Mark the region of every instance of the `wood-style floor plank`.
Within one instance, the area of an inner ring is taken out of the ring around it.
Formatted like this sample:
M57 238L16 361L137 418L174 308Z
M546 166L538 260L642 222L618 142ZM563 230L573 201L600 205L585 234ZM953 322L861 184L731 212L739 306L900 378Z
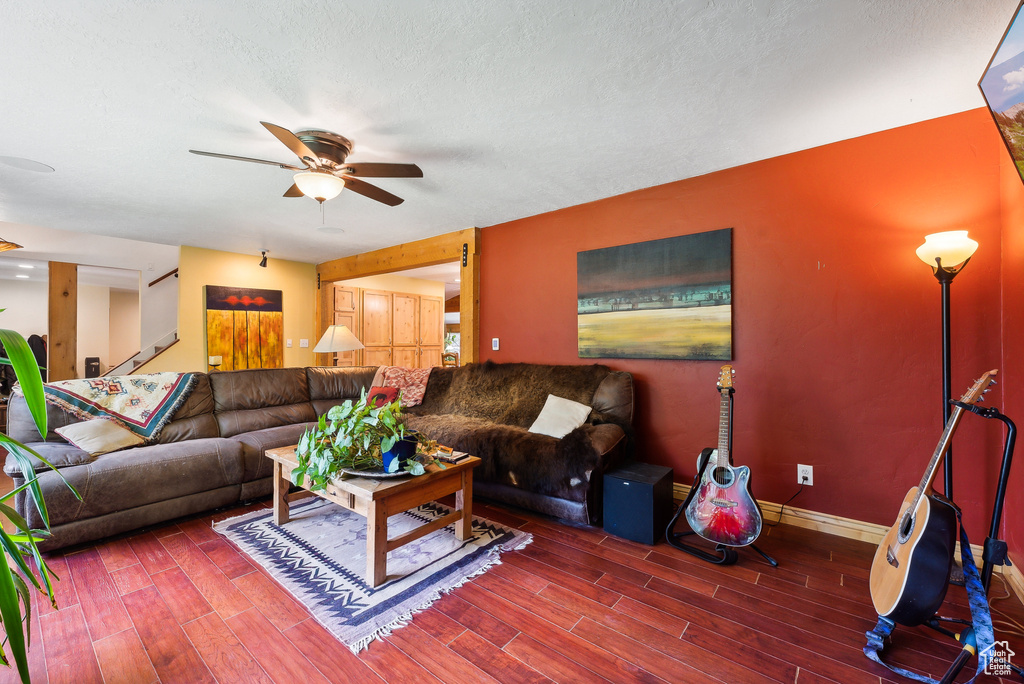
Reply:
M184 682L211 683L215 681L209 669L161 597L154 585L139 590L123 597L124 604L161 682Z
M104 681L108 684L148 684L160 681L142 643L134 629L128 629L124 631L94 642L94 646Z
M84 551L66 556L70 575L77 586L86 590L78 590L79 601L93 640L98 640L130 628L132 624L119 599L119 595L112 582L98 551L94 549L88 549Z
M236 637L248 650L275 682L302 682L310 684L327 684L328 681L291 641L282 637L281 633L257 608L251 608L224 620Z
M317 622L312 617L283 632L285 636L291 641L294 646L302 651L314 666L333 684L381 684L383 680L368 666Z
M211 523L269 506L268 499L191 518L46 557L60 581L55 584L56 609L34 594L34 619L30 666L34 682L317 682L379 684L386 682L662 682L689 681L897 684L905 681L863 657L864 633L875 621L866 579L875 548L871 544L786 526L767 528L758 544L781 562L774 570L755 554L742 551L735 566L714 566L662 543L650 546L610 536L599 528L569 524L491 503L474 503L475 514L534 534L533 542L415 615L410 623L356 654L337 640L261 566L212 529ZM939 676L958 650L956 644L928 629L900 627L885 652L888 661ZM968 616L963 588L951 587L942 615ZM1015 595L998 605L1015 620L1024 622L1024 607ZM0 671L0 684L18 681L15 670ZM993 594L1004 592L997 578ZM967 682L966 670L956 681Z
M272 684L272 680L224 622L217 613L211 612L183 625L183 629L191 642L215 678L221 683L235 681L256 684Z
M159 541L169 555L187 575L222 618L228 618L250 608L252 604L232 583L206 554L183 532L159 538Z
M47 674L49 684L78 684L102 682L102 675L93 648L87 625L80 606L75 605L40 617Z

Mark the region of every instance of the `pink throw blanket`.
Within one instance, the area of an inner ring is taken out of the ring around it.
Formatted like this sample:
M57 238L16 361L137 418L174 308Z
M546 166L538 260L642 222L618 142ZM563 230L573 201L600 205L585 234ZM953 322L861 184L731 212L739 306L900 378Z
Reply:
M382 381L380 386L397 388L400 394L402 407L416 406L422 403L431 369L427 368L409 368L393 366L382 366L379 371Z

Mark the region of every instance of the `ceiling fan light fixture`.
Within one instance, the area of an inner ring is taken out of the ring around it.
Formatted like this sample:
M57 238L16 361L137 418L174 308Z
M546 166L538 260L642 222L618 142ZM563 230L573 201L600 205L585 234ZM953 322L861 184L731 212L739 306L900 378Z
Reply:
M343 179L329 173L312 171L308 171L295 174L294 183L303 194L320 202L337 197L345 187L345 183Z
M13 242L7 240L3 238L0 238L0 252L23 248L22 246Z

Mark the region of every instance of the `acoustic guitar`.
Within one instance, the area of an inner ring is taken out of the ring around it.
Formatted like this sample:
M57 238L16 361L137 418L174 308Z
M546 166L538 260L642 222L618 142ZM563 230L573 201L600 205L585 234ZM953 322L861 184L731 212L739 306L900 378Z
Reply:
M685 511L686 518L692 530L705 539L720 544L739 547L749 545L757 539L762 527L762 516L758 504L751 495L749 489L750 470L747 466L736 467L732 466L730 446L732 394L734 370L729 364L721 368L718 383L720 398L720 416L718 448L712 451L699 483L696 495L692 497ZM698 471L702 464L698 458Z
M964 411L964 406L955 406L918 486L911 488L905 497L898 517L877 548L871 567L869 585L872 601L878 615L907 626L922 624L933 616L944 600L952 567L957 526L957 511L954 503L932 490L933 481ZM994 380L997 370L991 370L978 379L960 399L961 404L970 405L980 401Z

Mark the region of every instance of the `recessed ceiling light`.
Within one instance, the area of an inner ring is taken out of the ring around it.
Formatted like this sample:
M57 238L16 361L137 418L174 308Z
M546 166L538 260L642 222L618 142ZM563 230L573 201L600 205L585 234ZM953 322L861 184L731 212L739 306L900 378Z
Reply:
M457 278L453 281L456 283L460 283L461 281L461 279L459 278Z
M55 171L54 167L36 161L20 157L6 156L0 156L0 163L2 163L20 169L30 171L46 173L50 173Z
M29 276L25 274L19 274L14 277L21 279L25 279L29 278Z
M28 269L33 269L34 267L33 265L27 264L18 264L19 268Z

